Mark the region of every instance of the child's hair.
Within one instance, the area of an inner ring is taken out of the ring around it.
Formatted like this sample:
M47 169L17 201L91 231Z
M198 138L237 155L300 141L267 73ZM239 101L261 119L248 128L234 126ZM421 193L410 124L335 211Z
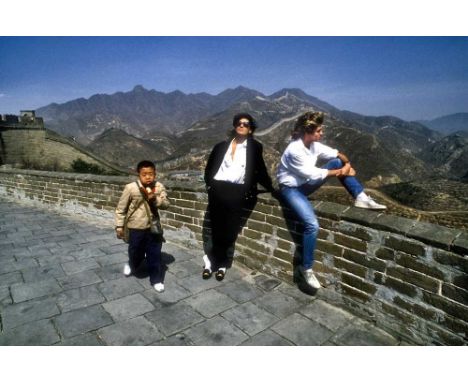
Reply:
M137 165L137 172L139 173L142 168L146 168L149 167L155 170L155 164L153 162L146 160L142 160L144 161L140 161Z
M324 112L306 112L299 117L291 134L293 139L297 139L303 137L305 133L313 133L317 128L323 124L324 118Z

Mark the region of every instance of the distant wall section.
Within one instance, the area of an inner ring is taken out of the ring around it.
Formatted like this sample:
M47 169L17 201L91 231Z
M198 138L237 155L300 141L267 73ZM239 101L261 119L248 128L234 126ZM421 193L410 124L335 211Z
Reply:
M21 168L49 169L56 171L69 171L74 160L80 159L90 164L98 166L107 172L120 173L124 172L116 166L109 163L89 152L72 141L53 132L44 128L26 127L8 127L0 125L0 165L10 165Z

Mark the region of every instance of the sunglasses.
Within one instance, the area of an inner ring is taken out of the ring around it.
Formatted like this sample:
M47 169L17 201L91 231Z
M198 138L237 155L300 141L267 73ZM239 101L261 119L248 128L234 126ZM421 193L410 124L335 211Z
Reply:
M236 125L236 127L250 127L250 122L238 122Z

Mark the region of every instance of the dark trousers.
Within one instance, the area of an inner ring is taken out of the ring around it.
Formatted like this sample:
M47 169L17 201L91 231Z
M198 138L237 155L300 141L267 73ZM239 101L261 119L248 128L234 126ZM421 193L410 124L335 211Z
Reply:
M210 216L213 246L211 252L208 256L214 270L223 267L227 267L229 263L228 254L228 249L234 245L241 228L241 222L243 215L243 209L247 204L245 197L245 193L246 189L244 185L221 181L213 181L208 194L209 199L208 208Z
M146 253L147 267L151 284L153 285L163 281L163 277L161 255L162 243L160 237L157 236L151 233L149 229L145 230L129 229L129 248L128 246L129 264L133 274L141 264L144 259Z

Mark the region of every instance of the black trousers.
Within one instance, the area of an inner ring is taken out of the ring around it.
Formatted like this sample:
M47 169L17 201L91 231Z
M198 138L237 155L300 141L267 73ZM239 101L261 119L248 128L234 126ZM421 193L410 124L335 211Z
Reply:
M162 243L161 238L151 233L149 229L144 230L130 229L128 252L129 258L129 264L133 273L138 268L146 257L148 271L151 285L158 283L163 282L163 266L161 258Z
M246 208L251 204L245 199L246 189L243 184L236 184L228 182L214 180L208 193L208 208L210 216L213 246L211 253L208 254L213 270L223 267L227 267L229 263L228 253L228 249L233 246L241 229L241 223L245 214L242 208Z

